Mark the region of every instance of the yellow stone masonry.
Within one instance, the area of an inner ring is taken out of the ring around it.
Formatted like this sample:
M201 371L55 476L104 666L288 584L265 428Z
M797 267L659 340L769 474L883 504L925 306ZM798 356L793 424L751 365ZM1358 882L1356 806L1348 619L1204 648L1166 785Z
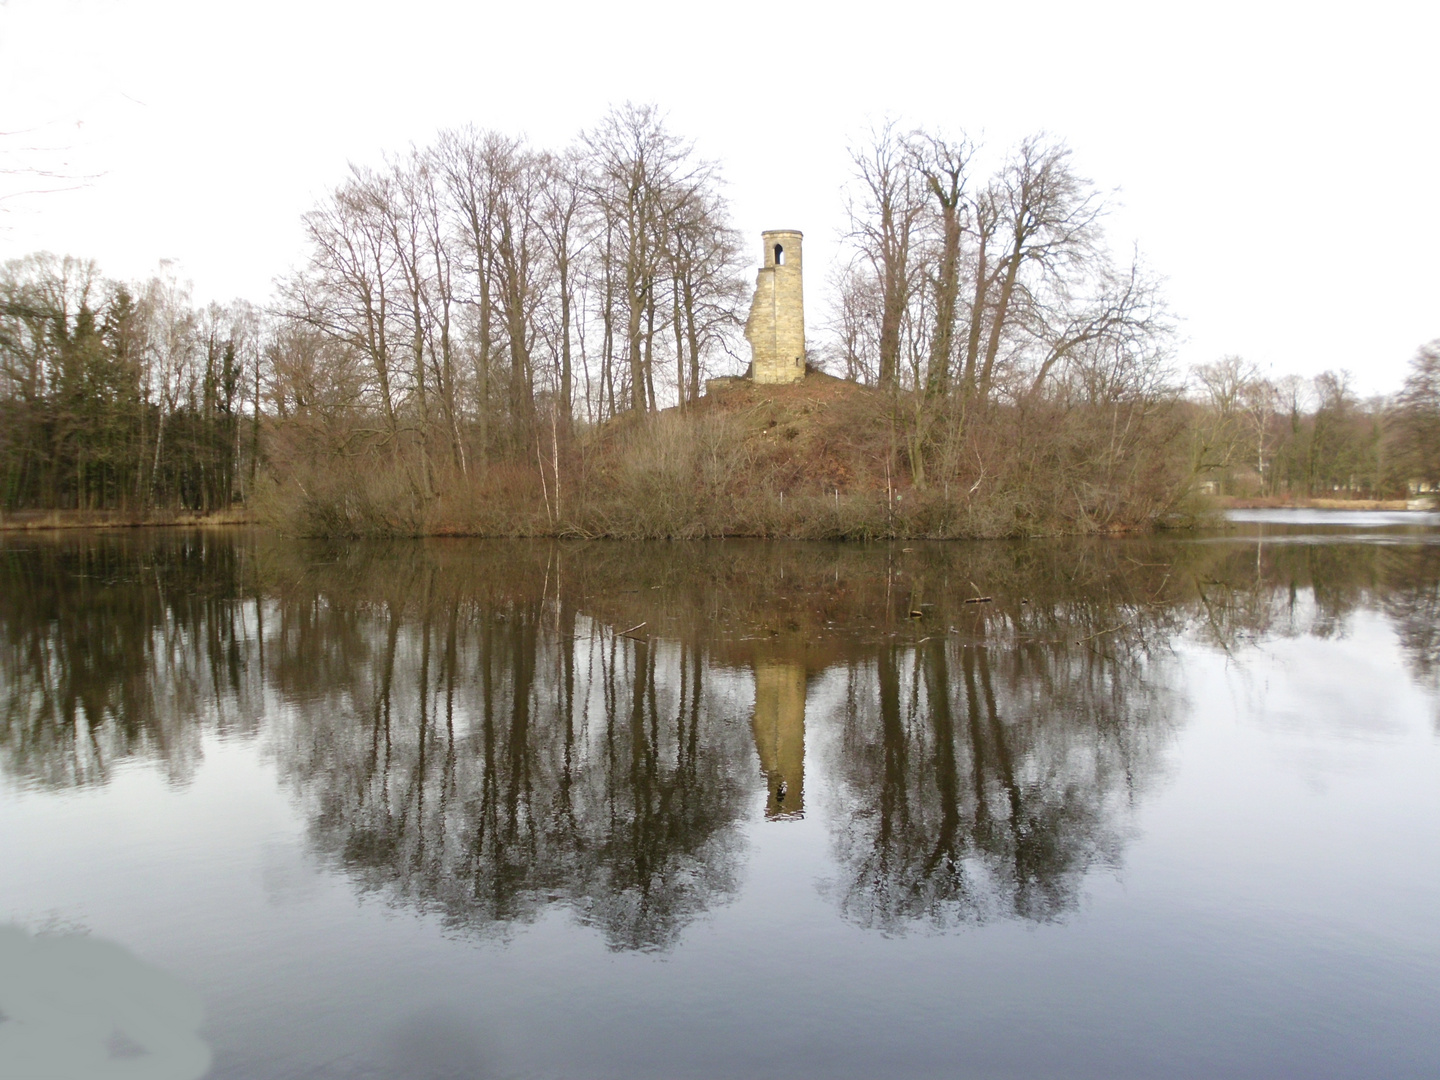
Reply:
M756 383L789 383L802 379L805 371L805 345L802 276L802 233L796 230L771 230L763 233L764 263L758 274L756 289L744 333L752 348L752 377Z
M766 809L766 818L797 817L804 813L803 793L807 680L804 665L780 660L757 660L754 667L755 697L752 727L760 762L769 790Z

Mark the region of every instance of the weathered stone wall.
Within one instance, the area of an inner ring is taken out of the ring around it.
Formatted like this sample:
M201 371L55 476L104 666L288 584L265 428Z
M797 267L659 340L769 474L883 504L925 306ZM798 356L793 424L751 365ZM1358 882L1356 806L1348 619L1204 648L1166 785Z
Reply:
M802 269L802 233L795 230L772 230L763 233L764 263L758 274L757 284L744 334L752 348L752 378L759 383L789 383L803 378L805 367L805 350Z

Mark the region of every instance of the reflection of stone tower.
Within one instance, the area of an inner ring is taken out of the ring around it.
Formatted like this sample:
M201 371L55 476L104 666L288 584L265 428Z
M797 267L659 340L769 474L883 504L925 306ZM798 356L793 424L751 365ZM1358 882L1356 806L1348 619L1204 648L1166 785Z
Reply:
M744 334L752 347L752 377L756 383L788 383L803 379L805 368L805 345L802 283L801 232L792 230L772 230L763 233L764 263L758 274L757 284Z
M767 818L798 817L803 813L804 729L806 694L806 674L804 665L780 662L757 661L755 665L755 700L753 730L762 769L768 781Z

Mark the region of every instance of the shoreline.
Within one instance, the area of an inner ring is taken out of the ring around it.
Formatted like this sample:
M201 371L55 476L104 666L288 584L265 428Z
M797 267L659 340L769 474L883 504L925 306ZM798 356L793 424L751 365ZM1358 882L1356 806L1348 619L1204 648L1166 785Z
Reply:
M241 507L229 510L205 513L183 511L140 514L123 511L88 511L66 510L26 511L0 514L0 533L93 529L195 528L267 527L268 523ZM1433 508L1414 505L1420 500L1243 498L1211 496L1208 500L1213 513L1222 514L1231 510L1322 510L1376 512L1424 511ZM433 530L410 534L414 539L505 539L550 537L557 539L633 539L619 536L578 536L569 531L521 530L512 533L476 532L442 526ZM1149 529L1120 529L1100 530L1109 535L1132 535L1137 532L1184 530L1185 526L1156 521ZM814 539L810 537L743 533L725 534L725 538L788 539ZM899 540L942 539L920 535L897 534L884 539ZM1204 527L1204 513L1190 522L1190 527ZM981 537L956 536L944 539L985 539Z
M1281 510L1290 509L1359 511L1384 511L1391 512L1424 509L1410 504L1417 500L1397 499L1345 499L1260 497L1256 498L1211 496L1210 500L1215 509L1221 511L1267 509Z
M143 514L125 511L38 510L0 513L0 533L78 529L127 529L184 527L188 528L250 526L260 523L243 508L205 513L182 511L160 511Z

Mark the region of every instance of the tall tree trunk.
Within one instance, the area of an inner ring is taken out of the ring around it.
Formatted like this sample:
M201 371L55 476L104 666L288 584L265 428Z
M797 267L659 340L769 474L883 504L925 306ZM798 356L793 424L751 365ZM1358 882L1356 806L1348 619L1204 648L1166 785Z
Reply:
M953 347L953 336L959 287L960 225L958 208L953 202L942 202L942 249L939 269L935 286L935 326L931 344L926 389L929 396L942 395L948 391Z

